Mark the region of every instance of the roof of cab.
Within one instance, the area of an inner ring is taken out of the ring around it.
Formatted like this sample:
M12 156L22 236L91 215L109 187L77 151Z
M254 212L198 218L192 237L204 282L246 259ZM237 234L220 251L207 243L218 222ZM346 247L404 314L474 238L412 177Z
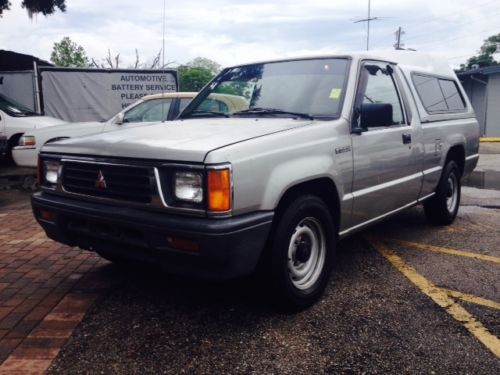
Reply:
M366 59L375 60L382 60L398 64L402 70L409 72L415 71L443 76L450 77L454 77L454 71L446 60L435 55L407 50L382 50L378 51L372 51L325 55L317 55L288 58L284 58L264 61L260 61L248 64L240 64L233 67L236 67L259 63L267 63L289 61L322 58L350 58L357 61Z

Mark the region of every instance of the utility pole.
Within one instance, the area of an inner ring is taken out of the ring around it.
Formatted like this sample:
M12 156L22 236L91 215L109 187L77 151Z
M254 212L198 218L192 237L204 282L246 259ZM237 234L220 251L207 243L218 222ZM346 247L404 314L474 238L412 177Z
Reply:
M401 26L400 26L396 32L395 33L396 38L396 42L394 45L395 49L398 50L402 50L404 45L405 44L401 43L401 38L405 33Z
M370 22L379 19L378 17L371 17L371 0L368 0L368 11L367 18L358 20L353 23L367 22L367 31L366 44L366 48L367 52L369 50L370 30Z

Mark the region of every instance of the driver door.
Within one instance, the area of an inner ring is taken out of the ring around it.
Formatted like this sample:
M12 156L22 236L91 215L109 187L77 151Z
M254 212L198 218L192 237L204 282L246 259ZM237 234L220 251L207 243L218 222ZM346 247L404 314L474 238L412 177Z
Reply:
M418 164L418 148L414 144L414 130L409 120L401 100L400 90L394 75L396 67L388 63L366 61L361 65L358 90L356 96L353 125L358 131L352 133L353 156L353 206L352 217L354 226L378 218L385 214L415 202L418 196L422 179ZM376 108L383 108L382 117L367 112ZM363 124L363 119L371 118Z

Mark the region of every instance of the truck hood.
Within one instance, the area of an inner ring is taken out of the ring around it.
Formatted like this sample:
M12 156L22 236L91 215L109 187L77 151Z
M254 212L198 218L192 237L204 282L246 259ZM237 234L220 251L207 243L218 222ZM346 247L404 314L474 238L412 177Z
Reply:
M15 122L19 126L23 125L31 129L40 129L48 127L62 124L66 124L66 122L62 120L53 117L47 116L28 116L26 117L11 117L11 122Z
M308 120L285 118L220 118L216 119L195 119L174 121L152 125L141 126L129 129L99 134L47 144L42 148L42 152L50 152L110 157L120 157L180 161L203 162L208 152L229 145L270 134L308 125L313 121Z
M77 123L72 122L68 123L64 123L60 125L56 125L34 130L35 131L29 131L24 134L29 135L34 135L38 139L39 137L46 140L54 136L63 136L74 137L79 135L92 134L101 130L105 125L105 123L99 122L81 122Z

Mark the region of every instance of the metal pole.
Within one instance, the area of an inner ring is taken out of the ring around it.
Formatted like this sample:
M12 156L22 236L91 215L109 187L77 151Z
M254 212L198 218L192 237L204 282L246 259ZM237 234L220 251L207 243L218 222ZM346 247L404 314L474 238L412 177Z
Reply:
M35 111L38 113L42 113L41 104L40 94L39 81L38 69L37 62L33 60L33 67L35 95Z
M166 19L165 21L166 13L166 0L163 0L163 24L162 45L162 80L164 76L165 77L165 27ZM165 107L164 103L162 103L162 107L161 122L165 122ZM161 83L162 92L161 90L162 95L162 99L163 99L164 93L164 85L163 80Z
M369 44L370 30L370 20L371 6L371 2L372 1L368 0L368 9L367 26L367 40L366 49L368 52L369 48Z

